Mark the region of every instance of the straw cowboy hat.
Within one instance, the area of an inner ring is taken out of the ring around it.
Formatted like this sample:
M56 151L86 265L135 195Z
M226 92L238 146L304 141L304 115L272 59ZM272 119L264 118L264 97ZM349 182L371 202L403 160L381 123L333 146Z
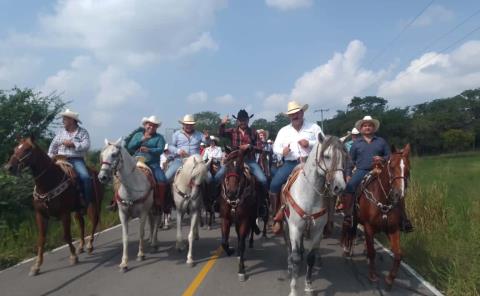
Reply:
M142 125L148 122L152 123L159 126L161 125L161 121L158 120L156 116L152 115L149 117L143 117L142 120Z
M358 129L354 127L351 131L352 136L353 135L357 135L360 134L359 130Z
M168 146L169 146L167 142L164 147L164 151L168 150Z
M212 135L210 135L210 141L215 141L216 144L218 144L219 140L219 138Z
M364 116L364 118L360 120L358 120L355 124L355 128L358 130L360 130L362 125L366 122L371 122L374 126L376 131L379 129L380 123L377 119L373 119L371 116L367 115L368 116Z
M258 135L259 134L263 133L264 134L266 139L268 139L269 135L269 132L268 131L263 129L258 129L260 130L257 130Z
M305 111L309 108L308 104L302 105L295 101L289 101L287 107L287 112L284 113L287 115L288 115L296 113L303 110L304 111Z
M179 122L179 123L183 124L187 124L191 125L196 124L196 122L193 115L189 114L186 114L181 121L180 119Z
M61 116L66 117L73 119L79 123L82 123L80 119L79 118L79 113L73 111L69 109L64 110L66 111L60 113Z

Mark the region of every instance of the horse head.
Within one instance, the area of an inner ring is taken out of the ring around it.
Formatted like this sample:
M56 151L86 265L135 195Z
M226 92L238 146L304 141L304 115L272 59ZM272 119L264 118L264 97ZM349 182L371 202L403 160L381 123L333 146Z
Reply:
M117 170L122 159L122 152L121 154L122 147L121 145L122 139L121 137L120 139L113 143L112 143L105 139L105 146L100 155L101 165L100 171L98 175L98 178L101 183L107 183L111 180L113 175Z
M318 173L325 177L325 189L329 191L330 195L335 196L340 194L345 188L346 184L343 175L347 160L347 152L342 141L338 137L332 136L323 136L320 132L319 137L319 143L317 146L315 158L315 165Z
M226 170L223 184L224 190L225 195L228 199L233 200L237 199L241 190L243 180L244 172L244 163L243 159L244 155L244 151L240 150L236 150L229 153L226 159Z
M14 152L11 156L8 162L3 168L13 175L18 175L20 171L22 171L25 167L29 167L33 165L35 161L35 156L37 149L37 147L32 136L18 140L18 145L14 148Z
M397 201L404 197L410 174L410 163L409 159L410 151L410 144L406 144L404 148L398 151L393 147L391 155L387 163L387 168L389 183L391 187L389 195L395 201Z

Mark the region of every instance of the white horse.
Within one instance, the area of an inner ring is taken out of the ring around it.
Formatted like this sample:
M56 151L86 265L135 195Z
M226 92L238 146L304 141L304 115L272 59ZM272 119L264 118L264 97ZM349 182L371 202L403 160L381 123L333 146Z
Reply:
M185 160L182 166L176 173L172 187L177 216L177 225L176 248L180 251L185 248L182 236L182 219L185 213L189 213L190 217L190 231L188 237L188 251L186 263L192 266L194 262L192 257L193 239L197 240L199 237L198 232L199 226L200 212L203 206L203 201L201 185L205 182L208 176L208 164L205 164L199 155L192 155Z
M299 270L304 251L304 237L307 249L307 269L305 283L305 293L308 295L312 293L312 272L320 244L324 227L327 221L327 198L337 195L346 188L343 173L346 164L346 157L347 153L341 141L336 137L331 136L324 138L319 134L319 143L315 144L303 168L298 168L298 177L293 181L292 177L295 173L291 175L283 191L286 202L286 213L285 234L285 238L288 249L288 270L291 276L290 290L290 296L297 295L296 287ZM306 240L305 236L310 236L310 241Z
M128 270L128 219L140 217L140 224L139 247L137 256L137 260L141 261L145 259L144 246L145 223L153 203L153 189L151 184L146 175L137 166L137 160L129 154L125 148L121 145L122 139L119 139L116 143L111 143L105 139L106 146L101 153L101 168L98 177L101 183L108 183L114 175L118 178L121 184L116 194L118 194L117 202L119 210L119 216L122 226L123 257L119 266L121 271L124 272ZM156 244L156 231L154 229L155 237L151 238L152 245Z

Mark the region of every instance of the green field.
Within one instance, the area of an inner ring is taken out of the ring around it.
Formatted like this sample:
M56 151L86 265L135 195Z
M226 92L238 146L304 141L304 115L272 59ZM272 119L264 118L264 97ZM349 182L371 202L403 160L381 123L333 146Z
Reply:
M402 240L404 259L436 286L448 295L480 295L480 199L478 195L480 191L480 153L467 153L463 154L416 158L412 159L411 183L407 193L407 209L416 228L414 233L403 235Z

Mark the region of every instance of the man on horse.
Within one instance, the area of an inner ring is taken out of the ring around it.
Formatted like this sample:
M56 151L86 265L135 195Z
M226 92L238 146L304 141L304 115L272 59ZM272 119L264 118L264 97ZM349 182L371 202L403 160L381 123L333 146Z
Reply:
M142 121L144 128L136 132L127 143L127 151L134 151L133 156L143 158L145 164L152 170L156 183L155 198L154 198L156 206L161 206L162 200L166 194L167 180L163 171L160 165L160 157L164 150L166 143L164 136L156 132L161 123L154 115L143 119Z
M389 146L385 140L375 134L380 126L380 122L370 116L366 116L355 123L355 128L360 131L361 136L357 140L353 142L350 152L351 161L347 170L346 177L347 183L345 191L342 197L343 203L345 203L345 219L346 223L351 223L351 217L355 200L355 193L358 186L366 175L372 170L373 161L388 161L391 153ZM404 203L402 203L401 212L402 210L402 230L408 232L413 230L411 223L405 214Z
M217 146L218 142L218 138L214 136L210 136L210 146L206 148L205 149L202 158L205 161L212 160L216 162L220 162L223 156L223 153L221 147Z
M82 123L79 118L79 113L74 112L71 110L67 109L60 114L63 118L64 129L58 132L51 143L47 154L52 158L56 156L61 156L66 157L67 161L72 165L79 178L83 193L83 198L87 206L92 200L93 195L92 184L92 180L87 169L84 158L90 146L90 140L88 131L84 128L78 125Z
M282 185L286 182L290 174L293 170L300 162L304 162L309 153L318 140L318 135L323 133L322 129L315 123L308 122L304 120L304 113L308 108L308 104L302 105L295 101L288 102L286 115L288 116L291 122L289 125L282 127L278 133L273 145L273 151L275 154L282 155L284 159L283 165L279 167L272 180L270 186L270 200L273 210L277 212L274 218L274 224L271 230L276 234L281 233L282 229L283 211L281 208L280 193Z
M206 142L206 138L209 137L207 133L203 134L200 132L195 130L195 125L196 123L193 115L187 114L178 122L182 124L182 129L175 132L172 137L172 142L169 146L169 151L176 157L171 163L170 161L169 167L165 173L166 177L169 182L172 181L178 169L182 166L183 162L182 160L188 156L196 154L200 155L200 146L201 142Z

